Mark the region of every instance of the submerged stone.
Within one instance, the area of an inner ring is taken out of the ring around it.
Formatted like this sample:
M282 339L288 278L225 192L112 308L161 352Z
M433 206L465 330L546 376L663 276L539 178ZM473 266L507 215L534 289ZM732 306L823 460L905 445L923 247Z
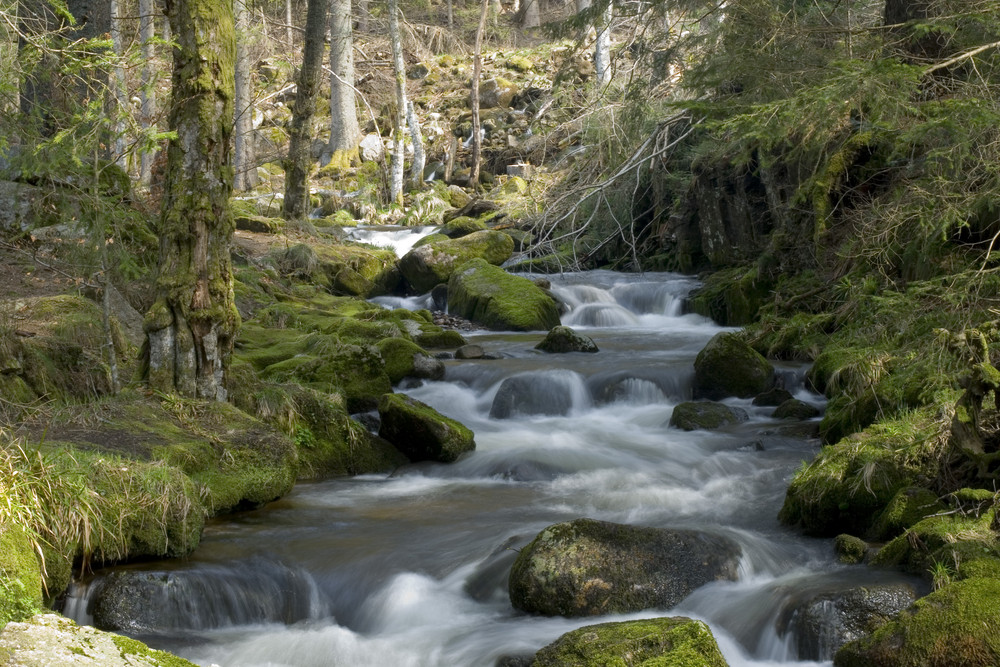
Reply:
M565 382L565 377L561 375L532 374L509 377L502 382L494 398L490 411L490 417L494 419L504 419L522 415L566 415L573 406L572 388Z
M740 408L734 408L721 403L701 401L691 401L678 404L674 409L670 419L669 425L685 431L702 430L714 430L747 421L749 417L747 412Z
M510 599L515 608L531 613L572 617L631 612L645 609L673 607L698 587L715 580L734 580L740 555L740 546L727 538L697 531L660 529L625 525L587 519L576 520L549 526L521 551L511 570L509 582Z
M550 353L584 352L589 353L595 353L599 351L597 346L590 337L580 334L569 327L560 325L551 329L543 340L535 346L535 349Z
M810 419L819 415L820 411L813 406L800 400L794 398L785 401L777 407L772 416L776 419L782 419L805 420Z
M708 626L703 622L684 617L666 617L622 622L615 622L586 626L567 633L542 649L536 655L532 667L605 667L609 665L719 667L727 665Z

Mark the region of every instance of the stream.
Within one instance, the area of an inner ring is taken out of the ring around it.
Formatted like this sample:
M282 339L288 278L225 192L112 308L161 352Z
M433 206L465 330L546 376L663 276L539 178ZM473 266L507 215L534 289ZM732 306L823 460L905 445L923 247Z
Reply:
M127 568L168 576L158 627L135 632L140 639L205 666L493 666L501 656L527 656L571 629L600 622L670 615L698 617L710 625L729 665L831 665L800 660L792 611L808 593L866 584L904 581L902 575L837 564L830 540L810 539L778 524L777 517L791 473L816 453L818 442L802 437L802 424L771 420L771 411L734 398L725 402L749 411L750 421L719 432L684 432L667 426L674 405L690 398L694 356L721 328L705 318L683 312L684 298L697 282L676 274L625 274L599 271L550 277L553 291L569 308L561 321L594 339L601 352L552 355L533 350L543 333L473 332L466 337L496 359L448 361L445 380L398 387L474 430L478 449L452 465L414 464L387 475L370 475L297 485L292 494L259 510L210 522L198 551L185 560L145 563ZM700 588L674 609L578 619L530 617L511 608L505 578L518 550L549 524L581 517L664 528L693 528L727 536L740 544L743 554L737 582L716 582ZM503 419L490 418L492 402L502 380L521 375L532 406ZM798 398L822 408L823 398L804 388L805 367L780 366L780 380ZM86 623L89 592L105 573L78 589L64 612ZM384 304L423 307L425 302L387 299Z

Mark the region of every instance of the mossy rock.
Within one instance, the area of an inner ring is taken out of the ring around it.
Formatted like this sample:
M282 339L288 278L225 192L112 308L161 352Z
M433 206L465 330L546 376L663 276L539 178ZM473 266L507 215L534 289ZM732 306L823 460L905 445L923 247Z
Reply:
M724 326L744 326L757 320L759 310L770 294L771 282L758 276L758 270L737 267L720 271L710 275L701 286L688 296L688 306L691 311L709 318Z
M462 454L476 449L472 431L457 421L446 417L424 403L403 394L386 394L379 400L378 409L381 420L379 435L389 441L412 461L423 461L427 460L448 463L457 460Z
M399 262L400 271L412 289L419 293L426 293L436 285L447 281L457 269L473 259L481 259L490 265L500 265L510 257L513 252L513 240L502 232L490 230L476 232L456 239L450 239L415 248L406 254Z
M731 407L721 403L701 401L681 402L674 408L669 422L670 426L686 431L703 430L715 430L747 421L749 416L745 410Z
M0 628L10 621L21 621L29 618L42 608L42 577L41 568L28 533L20 526L7 522L0 525Z
M558 308L554 300L540 288L527 278L512 275L478 258L462 266L454 273L448 284L448 302L449 312L494 330L518 331L549 330L559 324Z
M714 400L731 396L742 398L751 398L771 388L774 383L774 367L761 355L750 347L737 333L719 333L713 337L697 356L694 363L695 373L693 390L696 398L706 398Z
M727 665L709 628L705 623L683 617L665 617L585 626L565 634L536 654L532 667L723 667Z
M908 487L899 490L877 518L871 531L872 538L878 540L889 540L900 535L926 517L945 511L949 508L939 499L938 495L923 487Z
M939 466L947 447L947 435L950 430L950 419L929 408L894 420L874 425L862 433L853 435L837 444L824 447L814 460L797 471L790 484L779 517L783 523L799 525L811 535L832 536L841 533L867 535L878 517L902 488L932 484L939 474Z
M872 559L874 565L899 567L905 571L930 578L934 571L942 566L951 570L950 574L957 577L962 575L961 563L984 558L1000 558L1000 542L991 526L994 510L978 518L958 515L932 516L919 521L903 534L895 538L883 547ZM959 567L954 571L956 562Z
M568 326L561 325L552 328L543 340L534 348L548 353L563 353L576 352L595 353L599 351L598 347L590 337L580 334Z
M847 564L856 564L862 562L867 554L868 546L865 541L857 537L846 534L837 535L834 541L834 550L837 555L840 562Z
M368 298L391 293L397 289L401 278L396 265L397 258L392 250L351 244L352 245L319 245L314 247L322 270L329 278L332 293Z
M780 404L771 416L776 419L785 419L798 420L802 421L814 418L820 414L819 409L803 401L792 398Z
M438 380L443 379L445 371L444 366L441 361L434 359L419 346L409 340L401 338L387 338L379 342L377 346L385 362L385 370L391 382L395 384L407 377Z
M625 525L587 519L576 520L549 526L521 550L511 569L509 580L509 592L512 606L525 612L573 617L637 611L645 609L673 607L694 590L710 581L735 579L740 553L739 546L723 537L688 530L668 530Z
M447 236L441 233L433 233L420 239L413 245L412 249L414 249L448 240L450 237Z
M415 342L425 349L453 349L458 348L466 344L466 339L457 331L443 328L432 325L426 327L422 326L422 332L416 336Z
M285 227L285 221L280 218L273 218L252 214L234 215L237 230L259 233L270 234L277 234L282 232Z
M447 222L440 228L439 233L449 238L455 239L460 238L479 231L487 230L487 225L480 220L465 216L459 216Z
M138 640L98 630L88 626L79 626L71 620L55 614L36 615L22 623L8 624L0 634L0 659L4 659L4 664L26 667L50 667L54 665L99 665L103 667L196 667L193 663L163 651L152 649Z
M1000 579L973 578L953 583L917 601L895 619L867 636L847 644L838 651L834 659L834 667L993 667L1000 664L1000 608L996 601L1000 596Z

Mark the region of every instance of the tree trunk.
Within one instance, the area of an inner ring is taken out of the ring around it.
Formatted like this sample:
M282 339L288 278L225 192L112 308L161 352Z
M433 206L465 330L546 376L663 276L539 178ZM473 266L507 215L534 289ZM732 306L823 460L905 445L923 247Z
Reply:
M368 23L370 15L369 6L369 0L358 0L357 5L357 30L362 33L367 33L369 27Z
M331 35L330 58L331 72L331 128L329 149L333 155L331 161L346 166L354 156L361 138L361 133L358 121L354 84L355 80L353 52L353 36L351 14L351 0L333 0L331 7L330 31Z
M449 31L454 32L454 0L447 0L447 17L448 27Z
M406 95L405 84L406 78L399 22L399 15L398 0L389 0L389 26L393 57L396 99L396 110L393 131L393 151L391 167L390 198L392 202L402 203L402 193L404 166L404 146Z
M597 79L600 85L606 85L611 79L610 49L611 43L611 24L613 17L613 6L610 0L602 15L596 39L594 61Z
M285 0L285 31L287 47L290 52L294 50L294 40L292 24L292 4L291 0Z
M234 0L236 27L235 105L234 132L234 164L235 178L234 187L238 192L252 188L257 182L253 151L253 104L250 88L250 56L247 42L249 27L249 11L247 5L248 0Z
M308 213L308 190L307 179L311 158L311 126L321 81L323 55L327 28L328 0L308 0L307 24L302 65L298 82L292 117L289 124L289 150L285 170L285 194L283 204L283 214L286 220L306 218Z
M528 29L538 27L540 23L539 0L525 0L523 7L523 12L521 24L522 29Z
M148 383L153 390L215 400L225 400L225 375L239 318L234 302L230 255L234 225L229 203L232 190L230 148L235 50L233 0L168 0L167 8L175 41L170 124L177 137L170 142L162 211L159 223L160 246L156 301L144 320L148 346Z
M123 45L121 27L121 5L120 0L110 0L110 32L112 40L112 50L114 54L113 76L111 84L111 94L108 100L109 104L112 108L114 147L112 158L116 164L124 169L127 167L125 141L126 87L124 69L122 65L123 52Z
M424 180L423 175L425 164L425 157L420 127L415 114L414 106L412 102L407 102L407 123L409 127L414 152L411 170L411 187L416 190L422 188Z
M490 3L490 0L482 0L479 24L478 23L474 51L474 69L472 79L471 103L472 111L472 162L470 170L469 186L474 190L478 188L480 169L482 142L481 134L479 88L482 66L482 45ZM537 2L537 0L529 0L529 2Z
M155 48L153 41L155 34L155 5L154 0L139 0L141 53L143 64L141 72L141 113L140 124L143 129L149 131L155 130L154 122L156 111L155 84L157 76L157 71L154 66ZM140 154L140 165L139 176L140 184L144 187L148 187L151 181L152 165L156 151L142 150Z

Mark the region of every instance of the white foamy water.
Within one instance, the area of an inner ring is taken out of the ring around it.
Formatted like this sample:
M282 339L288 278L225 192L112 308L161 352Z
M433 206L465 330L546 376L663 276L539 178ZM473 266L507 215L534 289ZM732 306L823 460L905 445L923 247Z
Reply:
M529 655L571 629L598 622L686 614L709 622L730 665L830 665L800 660L787 618L801 591L856 581L860 575L835 564L829 541L806 539L778 525L776 517L791 473L816 451L816 443L781 434L768 409L752 407L749 401L728 401L749 411L749 422L719 432L682 432L667 425L675 405L690 398L693 357L720 328L700 316L683 314L683 299L695 282L668 274L638 276L598 272L552 277L553 291L570 307L564 319L595 339L599 354L548 355L533 349L543 334L479 333L470 338L500 359L448 362L446 381L425 383L406 392L470 426L476 434L477 450L451 465L417 464L386 474L300 485L290 496L262 510L212 523L197 553L183 562L142 565L143 570L165 569L199 583L205 596L238 601L238 587L266 586L276 565L308 578L306 617L277 618L283 605L264 606L254 622L177 586L177 609L194 606L199 613L178 613L168 627L150 628L144 639L204 665L259 667L328 665L449 667L493 665L502 656ZM547 525L581 517L651 526L705 530L734 539L743 551L739 581L715 583L697 590L675 609L580 619L530 617L513 610L507 597L506 576L518 550ZM822 406L822 399L801 387L802 370L788 366L781 375L796 396ZM501 402L516 406L499 417Z

